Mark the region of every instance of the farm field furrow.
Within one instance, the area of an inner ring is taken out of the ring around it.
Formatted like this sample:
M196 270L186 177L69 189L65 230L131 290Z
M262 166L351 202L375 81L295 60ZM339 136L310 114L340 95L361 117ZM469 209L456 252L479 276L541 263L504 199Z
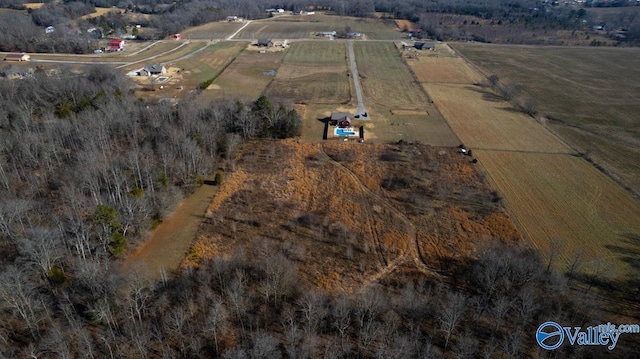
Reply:
M637 240L640 236L640 202L605 175L583 159L575 156L476 150L475 154L504 198L510 211L514 214L520 226L535 248L540 249L543 255L549 253L549 241L556 236L564 241L561 258L565 265L570 259L581 251L590 259L601 258L606 260L608 265L617 269L616 275L623 275L628 270L627 263L632 256L640 250Z
M533 152L568 153L574 152L549 131L530 117L516 111L506 102L498 98L487 89L479 86L454 84L426 84L422 85L427 91L438 109L447 120L455 132L465 145L473 149L488 149Z
M640 154L640 104L636 98L640 90L640 48L599 48L510 46L455 44L456 49L485 72L496 74L501 78L517 83L525 94L537 102L540 115L548 119L548 126L563 137L570 145L588 156L636 194L640 196L640 166L637 159Z

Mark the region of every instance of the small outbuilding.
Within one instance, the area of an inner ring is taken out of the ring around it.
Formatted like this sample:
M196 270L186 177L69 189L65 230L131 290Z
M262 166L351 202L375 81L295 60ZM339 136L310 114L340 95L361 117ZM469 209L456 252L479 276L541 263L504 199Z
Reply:
M413 47L419 50L435 50L435 45L434 43L424 42L415 42Z
M30 61L30 55L22 53L10 53L8 54L7 54L4 60L7 61L21 62L26 61Z

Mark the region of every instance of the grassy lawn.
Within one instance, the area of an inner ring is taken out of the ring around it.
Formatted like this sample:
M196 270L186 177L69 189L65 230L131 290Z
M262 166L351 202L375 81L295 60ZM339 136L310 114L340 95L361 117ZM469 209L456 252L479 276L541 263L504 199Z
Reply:
M640 167L638 159L640 155L640 102L636 99L640 89L640 48L569 48L456 44L455 48L487 73L494 73L501 77L518 83L523 92L538 102L540 111L549 119L548 125L579 151L585 153L614 177L632 189L636 194L640 194Z

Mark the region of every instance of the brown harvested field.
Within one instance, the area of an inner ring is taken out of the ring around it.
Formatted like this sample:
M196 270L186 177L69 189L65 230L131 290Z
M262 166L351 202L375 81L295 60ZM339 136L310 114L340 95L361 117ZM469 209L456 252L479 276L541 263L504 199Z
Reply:
M301 144L295 140L250 142L244 145L236 164L237 171L227 173L225 181L206 214L207 218L200 228L197 241L183 264L196 265L202 260L216 256L229 257L239 250L250 255L256 251L281 250L296 263L301 276L313 285L323 289L355 291L373 282L392 278L396 273L436 275L450 269L452 264L467 261L475 247L491 236L518 243L522 237L500 204L492 200L494 195L473 165L453 151L422 145L380 145L347 143Z
M572 153L571 149L534 119L514 110L509 103L497 98L489 89L480 86L453 84L428 84L423 85L442 114L465 145L473 149L488 149L531 152L564 153Z
M368 39L387 40L400 39L403 35L396 27L392 20L386 21L376 19L345 17L347 16L328 15L321 13L316 13L315 15L305 16L298 15L277 17L269 19L254 21L239 33L236 38L245 39L270 38L271 39L307 39L316 37L314 32L343 31L348 25L352 32L360 32Z
M350 87L346 59L346 45L342 42L319 42L309 41L307 42L294 42L286 51L283 62L274 79L266 90L267 94L276 99L289 100L299 103L332 103L336 104L347 103L351 100Z
M217 99L226 99L246 97L251 100L258 98L273 79L278 70L283 59L283 53L273 52L262 54L250 51L244 51L241 55L237 57L231 65L225 69L223 73L219 75L203 96L210 97Z
M183 39L194 39L192 40L200 39L200 40L204 39L208 40L215 39L225 39L242 27L245 24L240 22L219 21L207 23L199 26L189 28L180 33Z
M617 269L616 276L621 279L628 269L629 262L638 258L634 257L639 253L640 223L640 202L605 175L583 159L575 156L491 151L478 151L474 153L486 169L491 179L503 195L510 212L514 214L525 236L529 238L533 246L541 250L542 254L549 253L549 240L554 237L561 237L564 241L561 258L565 266L576 253L583 251L589 259L602 258L607 261L607 265Z
M586 154L615 178L640 196L640 124L639 120L640 106L637 96L640 91L640 48L628 48L501 46L490 45L454 44L455 48L487 73L495 73L501 78L517 82L524 94L537 102L539 112L548 120L548 126L579 151Z
M363 90L365 106L369 106L373 103L384 106L392 110L402 109L423 110L427 108L428 99L411 72L403 61L399 51L392 42L354 42L354 52Z
M407 63L420 82L431 83L471 84L484 82L485 78L474 69L470 67L464 59L457 57L452 58L448 57L421 56L412 60L408 59Z

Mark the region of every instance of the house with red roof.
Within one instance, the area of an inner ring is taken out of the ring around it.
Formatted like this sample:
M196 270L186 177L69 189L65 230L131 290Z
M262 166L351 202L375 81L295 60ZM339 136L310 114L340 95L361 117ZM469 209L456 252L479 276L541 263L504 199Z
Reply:
M112 52L119 51L123 51L125 48L125 43L123 39L117 38L111 38L108 43L107 50L107 51Z

